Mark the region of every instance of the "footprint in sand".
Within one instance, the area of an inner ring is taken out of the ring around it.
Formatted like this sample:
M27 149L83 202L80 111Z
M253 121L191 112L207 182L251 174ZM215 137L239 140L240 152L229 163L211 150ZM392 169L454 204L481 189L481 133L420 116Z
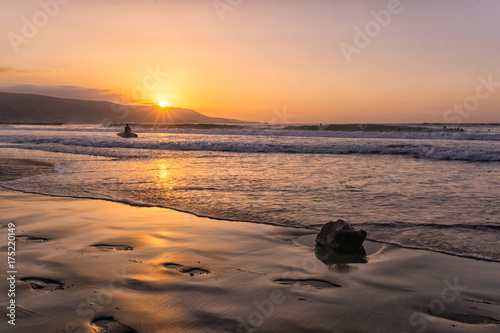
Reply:
M24 282L29 283L33 291L42 292L50 292L56 290L60 290L64 289L64 284L60 282L54 280L42 278L32 277L28 277L24 278L21 278L20 281Z
M97 318L92 321L90 325L93 330L97 333L137 333L136 331L129 327L117 321L112 317L104 317L102 318Z
M24 241L29 242L47 242L48 240L47 238L43 238L26 235L19 235L15 237L17 238Z
M129 251L133 250L133 248L132 246L124 245L119 245L101 244L94 244L89 246L94 247L103 250L110 250L125 251Z
M300 287L313 287L318 289L327 288L341 287L340 285L321 280L317 279L276 279L278 280L274 280L274 282L279 284L286 285L297 285Z
M193 276L196 274L201 275L205 275L210 273L210 271L204 269L193 267L189 267L173 263L164 263L163 265L165 268L172 269L176 270L182 273L187 273Z

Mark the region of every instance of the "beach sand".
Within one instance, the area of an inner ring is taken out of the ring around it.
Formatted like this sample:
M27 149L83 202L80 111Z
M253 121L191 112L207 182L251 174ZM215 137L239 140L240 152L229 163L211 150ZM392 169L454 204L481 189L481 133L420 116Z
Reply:
M328 266L316 257L314 246L315 232L311 230L215 220L162 208L138 207L98 200L52 197L0 189L1 286L1 332L302 332L500 332L500 264L420 250L405 249L388 244L365 241L366 258L331 258ZM19 160L5 159L0 160L0 182L37 173L52 172L51 162L24 158ZM15 326L8 324L7 269L7 239L9 222L16 225L16 255Z

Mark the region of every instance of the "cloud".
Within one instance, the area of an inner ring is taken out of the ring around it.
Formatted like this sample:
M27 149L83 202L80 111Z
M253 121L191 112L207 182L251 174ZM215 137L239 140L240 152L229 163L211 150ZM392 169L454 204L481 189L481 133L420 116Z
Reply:
M75 86L63 85L54 86L44 85L39 85L20 84L16 85L0 85L0 91L14 93L25 93L43 95L55 97L86 100L95 100L99 101L104 100L119 103L123 103L128 102L119 94L107 89L93 89ZM12 70L16 71L15 69L11 69L7 67L0 67L0 72L4 72Z
M44 68L28 69L24 69L5 66L0 66L0 73L8 73L29 74L41 74L39 73L46 74L51 73L58 72L58 69L52 68Z
M4 67L0 66L0 73L29 73L32 71L26 70L18 69L10 67Z

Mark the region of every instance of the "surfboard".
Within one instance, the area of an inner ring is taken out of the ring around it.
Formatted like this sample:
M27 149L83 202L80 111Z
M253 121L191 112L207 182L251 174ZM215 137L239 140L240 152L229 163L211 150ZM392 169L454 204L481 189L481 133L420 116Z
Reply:
M135 138L139 136L135 133L129 132L131 133L128 133L120 132L116 134L119 136L125 138Z

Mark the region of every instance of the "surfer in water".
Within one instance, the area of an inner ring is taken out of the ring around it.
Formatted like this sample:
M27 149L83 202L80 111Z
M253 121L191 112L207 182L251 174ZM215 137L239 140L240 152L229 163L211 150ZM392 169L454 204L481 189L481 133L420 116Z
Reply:
M125 129L124 127L124 131L125 135L126 135L132 132L131 127L130 129L129 124L126 124Z

